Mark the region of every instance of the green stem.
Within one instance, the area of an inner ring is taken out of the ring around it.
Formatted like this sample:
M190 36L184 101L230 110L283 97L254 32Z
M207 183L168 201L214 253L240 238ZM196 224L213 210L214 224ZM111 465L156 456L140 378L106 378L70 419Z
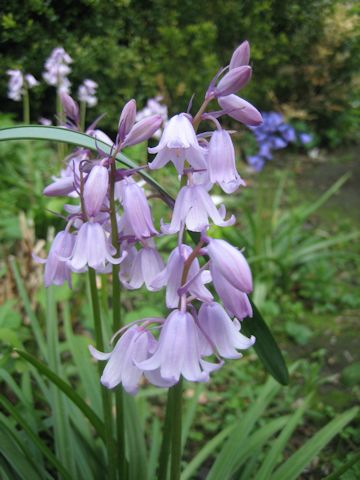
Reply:
M118 445L118 461L119 477L123 480L125 477L126 460L125 455L125 434L124 411L124 405L123 392L121 388L118 388L115 393L116 409L116 430ZM113 327L114 333L120 329L123 325L121 314L121 288L119 276L120 266L114 264L112 268L112 299ZM116 256L120 257L120 246L118 236L118 228L116 215L115 192L115 182L116 170L115 159L112 159L110 169L110 213L111 221L112 243L116 250Z
M61 101L59 88L58 90L57 88L56 103L57 125L59 126L63 125L65 119L64 118L64 113ZM66 152L66 146L62 142L58 142L57 145L58 153L60 162L63 162Z
M82 101L80 103L80 128L81 132L83 132L85 131L86 117L86 102Z
M114 445L112 431L113 431L112 418L112 404L110 392L102 386L101 391L105 427L106 433L106 442L108 457L108 471L110 480L116 480L116 462ZM96 274L94 269L89 268L88 272L89 278L91 298L94 321L96 346L97 350L104 351L104 345L101 321L100 305L97 287L96 284ZM99 375L101 375L103 368L100 363L98 363Z
M181 462L181 447L182 425L182 379L180 378L179 382L175 386L171 387L173 398L173 405L172 428L171 456L171 472L170 476L171 480L180 480Z
M171 388L168 391L166 409L163 432L162 441L159 458L159 463L158 480L167 480L167 474L168 462L170 454L171 442L172 429L173 407L173 392Z
M27 125L31 124L30 123L30 105L29 92L27 87L25 86L23 94L23 122Z

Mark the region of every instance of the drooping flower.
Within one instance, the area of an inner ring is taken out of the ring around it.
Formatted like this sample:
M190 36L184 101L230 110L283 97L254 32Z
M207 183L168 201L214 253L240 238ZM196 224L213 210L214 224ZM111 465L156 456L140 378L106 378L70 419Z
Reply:
M164 268L164 264L160 255L156 249L153 241L150 238L146 243L143 248L137 251L135 247L131 248L130 252L120 268L120 278L124 286L129 289L138 289L145 283L146 288L150 291L153 290L151 283Z
M221 300L226 310L230 316L233 316L240 320L241 320L247 317L252 317L253 313L251 305L248 298L247 294L235 287L222 275L217 271L215 276L212 279L216 292Z
M157 234L157 232L153 224L150 208L143 189L129 176L118 182L117 191L124 210L124 215L125 219L123 223L127 223L131 228L134 234L137 239L147 238Z
M36 261L40 263L45 263L44 281L45 287L49 287L51 285L61 285L65 282L68 282L69 287L71 287L71 272L64 258L71 256L75 241L75 236L66 230L58 232L51 246L47 259L43 259L36 256L33 256Z
M73 250L70 256L66 259L69 267L75 272L83 272L89 267L103 272L108 262L112 264L119 264L125 258L125 254L119 258L115 257L116 251L102 226L99 223L90 221L82 224L78 232Z
M174 233L179 231L184 223L189 230L200 232L209 225L209 216L216 226L226 226L233 225L236 219L233 215L227 220L225 220L226 210L223 204L218 211L206 189L201 185L189 185L183 187L178 194L176 200L170 225L163 226L162 230L166 233Z
M240 333L240 322L237 320L232 320L221 305L215 302L201 304L198 316L198 323L201 330L203 332L201 350L204 355L211 355L214 351L214 347L219 355L224 358L234 359L243 356L237 350L244 350L250 348L255 342L255 336L248 338Z
M196 169L206 169L206 165L205 161L203 148L199 145L194 129L187 115L183 113L171 118L166 126L157 147L147 149L150 153L157 154L153 161L149 165L149 169L157 169L162 167L170 161L174 164L179 174L183 173L185 159L190 165Z
M98 84L94 81L90 79L85 79L78 89L78 97L80 101L86 103L88 107L92 107L96 105L97 103L96 91L98 86Z
M232 193L241 185L245 185L245 183L240 177L236 169L235 160L235 150L229 133L225 130L216 130L212 134L208 149L208 153L207 158L210 180L213 183L218 183L225 193Z
M164 322L156 349L150 358L141 362L136 362L137 366L145 371L160 369L160 373L161 377L170 382L175 383L179 381L181 375L189 381L204 382L209 380L209 373L219 367L219 365L209 363L201 359L199 332L198 328L191 314L187 312L183 312L179 310L173 310Z
M191 247L181 244L174 249L169 256L167 264L164 270L156 276L150 285L153 290L158 290L165 286L166 286L166 304L168 308L175 308L179 305L180 297L178 291L181 286L182 275L185 261L193 251ZM200 266L197 257L192 263L189 270L187 278L189 280L195 278L193 282L189 285L189 293L199 300L207 302L211 301L213 297L209 290L204 286L203 275L199 274Z
M214 239L208 238L207 252L210 258L210 269L213 280L218 273L230 284L234 287L243 292L248 293L252 292L252 277L250 268L244 256L240 251L224 240L220 239Z
M140 381L144 371L136 365L147 360L156 348L157 342L151 333L144 328L136 325L129 328L121 337L116 344L112 352L108 353L100 352L90 345L89 349L93 357L99 360L108 360L101 377L101 383L106 387L110 389L122 384L126 392L133 395L137 393ZM146 372L145 375L150 382L155 385L161 387L169 387L174 383L164 380L159 373L159 368L152 371Z
M91 170L85 182L83 196L87 216L95 217L100 211L102 207L108 191L109 181L109 176L108 169L101 165L95 165Z

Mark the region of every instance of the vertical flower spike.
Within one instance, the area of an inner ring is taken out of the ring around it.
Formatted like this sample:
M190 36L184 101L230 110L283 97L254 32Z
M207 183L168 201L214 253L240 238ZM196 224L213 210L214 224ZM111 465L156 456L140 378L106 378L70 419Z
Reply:
M199 144L193 127L187 115L183 113L171 118L165 128L159 143L157 147L147 149L151 154L157 154L153 161L149 165L149 169L157 169L162 167L170 161L172 161L180 175L183 173L185 159L196 169L206 169L206 165L204 155L204 151Z
M98 86L98 84L94 81L90 79L84 79L83 84L79 86L78 91L78 97L80 101L85 103L89 107L94 107L97 103L96 91Z
M99 213L102 206L107 195L109 183L109 177L108 170L106 167L99 165L95 165L91 170L87 178L84 186L84 190L83 197L86 211L87 215L91 217L95 217Z
M192 248L183 244L174 249L171 253L168 260L166 268L150 283L153 290L158 290L166 285L166 304L168 308L176 308L179 304L180 299L178 291L181 286L181 279L185 261L193 251ZM207 302L212 300L213 296L205 286L201 275L198 275L200 268L198 260L196 258L191 264L188 275L188 279L196 277L189 287L189 293L199 300Z
M223 206L218 210L215 206L210 196L206 190L202 185L189 185L182 188L178 194L176 201L170 225L163 225L162 230L166 233L174 233L178 232L184 223L189 230L200 232L209 225L209 216L216 226L227 226L235 224L235 218L233 215L227 220L225 220L226 210Z
M160 334L158 345L154 353L149 359L142 362L138 362L136 365L145 371L150 370L160 369L161 377L170 382L177 383L181 375L189 381L202 382L208 381L209 377L208 362L204 366L201 358L199 340L199 331L192 316L189 313L178 310L174 310L165 321ZM213 369L218 367L214 364Z
M213 183L218 183L224 192L229 194L234 192L240 185L245 185L245 183L240 177L236 169L235 162L235 150L229 133L225 130L216 130L212 135L208 149L208 156L207 156L210 180Z
M148 238L158 233L153 224L150 208L143 190L134 180L128 177L119 182L119 187L121 200L124 210L125 223L129 224L136 238L139 239Z
M231 285L242 292L249 293L252 291L252 277L249 265L241 252L224 240L218 239L209 239L207 251L211 261L210 264L210 269L213 280L219 273Z
M220 304L213 302L202 305L199 311L198 320L201 331L205 333L204 340L203 353L206 355L213 353L213 345L221 357L232 359L240 358L242 356L236 349L244 350L250 348L255 342L255 337L253 336L249 339L240 333L240 324L237 320L232 321ZM207 341L210 340L211 344Z

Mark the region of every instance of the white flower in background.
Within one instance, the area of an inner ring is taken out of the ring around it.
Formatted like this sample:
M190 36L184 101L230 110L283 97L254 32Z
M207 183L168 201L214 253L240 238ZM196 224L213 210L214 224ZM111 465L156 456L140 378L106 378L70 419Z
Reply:
M98 86L98 84L94 81L90 79L85 79L81 85L79 86L78 93L78 97L81 102L85 102L86 103L88 107L92 107L96 105L97 103L96 91Z
M164 98L161 96L156 96L156 97L148 100L146 106L141 110L137 112L136 117L136 121L139 121L145 118L149 117L153 115L160 115L163 120L162 126L164 127L167 123L168 119L168 111L167 106L160 103ZM162 133L162 129L160 127L153 135L154 138L159 139Z
M25 88L30 89L39 84L39 83L32 74L24 74L19 70L13 70L11 69L6 72L10 77L8 85L8 98L9 98L15 101L20 101L24 93Z
M48 58L45 63L45 71L43 75L44 80L50 85L56 86L60 90L68 93L71 84L67 77L71 71L69 64L73 61L69 54L61 47L58 47L53 50L51 54Z

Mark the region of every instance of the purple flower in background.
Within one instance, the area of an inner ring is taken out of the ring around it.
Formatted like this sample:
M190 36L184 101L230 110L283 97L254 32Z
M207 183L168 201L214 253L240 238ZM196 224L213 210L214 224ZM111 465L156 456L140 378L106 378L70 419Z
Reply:
M98 86L98 84L94 81L90 79L85 79L78 89L78 97L80 101L86 103L87 107L92 107L96 105L97 103L96 91Z
M49 287L51 285L61 285L65 282L68 282L69 287L71 287L71 271L63 258L71 256L75 241L75 236L67 231L67 230L58 232L51 246L47 259L43 259L33 255L35 260L40 263L45 263L44 281L45 287Z
M141 110L137 112L136 116L136 120L139 121L150 116L155 115L160 115L163 121L163 126L167 125L168 117L168 110L166 105L159 103L164 99L161 95L156 97L148 100L146 106ZM159 128L153 135L154 138L159 139L163 131Z
M232 193L241 185L245 185L245 183L240 177L236 169L235 162L235 150L229 133L225 130L220 129L213 132L208 148L208 153L207 158L210 180L213 183L218 183L225 193Z
M201 331L205 333L202 338L201 351L203 355L211 355L214 351L214 346L217 353L224 358L235 359L243 356L236 350L240 349L242 350L250 348L255 342L255 337L248 338L240 333L240 322L237 320L232 320L221 305L215 302L202 304L198 316L198 323Z
M71 84L67 77L71 71L71 69L69 66L73 61L69 54L61 47L58 47L53 50L48 58L45 63L45 71L43 75L44 80L50 85L55 86L61 91L68 92Z
M166 286L166 304L168 308L175 308L179 305L180 297L178 291L181 286L182 275L185 261L193 251L191 247L181 244L172 251L168 259L167 265L164 270L155 277L151 284L152 290L158 290L165 286ZM206 302L211 301L213 297L209 290L204 285L204 279L200 273L200 267L198 259L195 259L189 268L188 279L194 279L189 286L188 290L191 295L200 300Z
M293 127L285 122L284 118L279 112L263 112L262 115L264 121L262 125L256 127L252 126L250 128L254 135L258 144L259 149L257 154L247 157L248 162L256 171L260 171L264 166L267 160L273 159L272 150L276 150L286 148L289 143L296 143L298 139L302 144L306 143L312 139L311 135L302 133L298 135Z
M8 98L9 98L15 101L20 101L24 93L24 89L30 89L38 85L39 83L32 74L24 74L19 70L13 70L11 69L6 72L10 77L8 85Z
M200 232L209 225L209 216L216 226L227 226L235 224L235 218L233 214L228 220L225 220L226 210L223 204L218 210L214 204L209 194L202 185L189 185L183 187L178 194L176 200L170 225L163 225L162 230L166 233L175 233L179 231L184 223L189 230Z
M170 382L175 383L179 381L181 375L186 379L190 381L201 382L205 382L209 380L209 373L213 370L217 369L218 365L203 361L201 357L199 331L194 319L190 313L177 310L173 310L164 322L160 335L159 341L156 350L150 358L142 362L137 362L137 366L145 371L159 369L161 377Z
M184 163L186 159L192 167L196 169L205 169L206 166L203 148L199 144L193 127L187 115L183 113L171 118L165 128L157 147L147 149L151 153L157 155L149 165L149 169L157 169L162 167L170 161L174 164L179 174L183 174Z

